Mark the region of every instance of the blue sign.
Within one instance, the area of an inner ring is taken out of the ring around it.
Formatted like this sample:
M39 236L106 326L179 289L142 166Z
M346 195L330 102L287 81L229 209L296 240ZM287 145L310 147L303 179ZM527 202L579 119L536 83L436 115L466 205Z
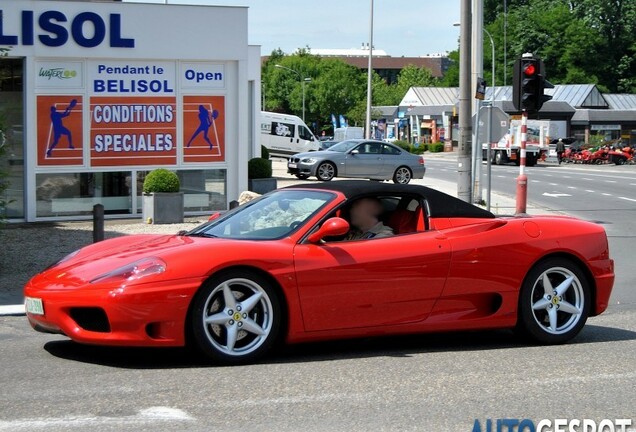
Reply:
M82 12L73 17L68 17L62 12L53 10L45 11L39 14L36 19L34 11L26 10L21 11L19 23L21 27L19 35L4 34L4 23L5 13L0 8L0 45L14 45L33 46L36 36L38 41L47 47L58 47L63 46L71 40L82 47L89 48L96 47L106 42L112 48L134 48L135 40L131 38L123 38L122 33L122 22L120 14L112 13L105 18L93 12Z

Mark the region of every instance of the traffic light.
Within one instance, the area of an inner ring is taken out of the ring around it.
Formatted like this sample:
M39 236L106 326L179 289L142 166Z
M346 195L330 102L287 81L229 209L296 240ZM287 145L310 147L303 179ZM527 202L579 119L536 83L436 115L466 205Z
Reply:
M544 102L552 99L552 97L544 94L544 88L553 88L554 86L545 79L544 66L541 59L526 55L521 58L516 60L513 71L513 104L517 110L531 112L536 112L540 110Z

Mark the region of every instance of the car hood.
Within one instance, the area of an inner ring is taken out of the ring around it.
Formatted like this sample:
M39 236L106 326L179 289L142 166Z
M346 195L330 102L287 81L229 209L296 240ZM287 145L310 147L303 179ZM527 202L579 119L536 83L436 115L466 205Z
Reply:
M75 255L50 267L33 279L45 278L48 282L59 282L68 287L81 286L115 270L147 258L157 258L165 263L165 270L159 277L164 280L205 277L216 258L220 262L229 243L248 243L250 242L225 239L169 235L131 235L103 241L91 245L79 250ZM211 265L199 265L200 261ZM248 244L241 247L249 248Z

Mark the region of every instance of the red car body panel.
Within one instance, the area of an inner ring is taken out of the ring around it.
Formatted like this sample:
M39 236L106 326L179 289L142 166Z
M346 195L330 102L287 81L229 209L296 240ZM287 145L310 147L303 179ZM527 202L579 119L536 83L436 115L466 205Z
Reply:
M370 240L313 244L302 241L310 231L348 199L336 190L334 199L289 236L278 240L237 240L183 236L148 235L121 237L88 246L71 258L35 276L25 287L25 296L43 299L44 315L27 314L30 324L39 330L62 333L81 343L132 346L180 346L185 344L188 311L194 295L207 279L227 268L248 268L266 275L280 290L286 312L286 342L294 342L390 334L514 327L516 323L520 288L531 267L547 256L566 256L577 261L590 277L593 294L592 315L601 314L607 307L614 279L613 261L609 257L607 238L602 227L572 218L558 217L493 218L427 217L427 231ZM96 277L139 258L152 256L168 264L164 272L124 286L115 281L91 282ZM72 309L84 307L103 309L110 325L109 331L93 331L82 328L73 317Z

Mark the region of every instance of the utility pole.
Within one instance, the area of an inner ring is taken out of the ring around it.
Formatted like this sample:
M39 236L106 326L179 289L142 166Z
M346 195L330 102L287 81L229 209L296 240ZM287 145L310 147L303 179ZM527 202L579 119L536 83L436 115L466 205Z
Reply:
M370 12L369 35L369 47L368 63L367 86L367 104L366 108L365 135L366 140L371 138L371 120L372 98L372 82L373 72L372 65L373 43L373 23L374 19L373 14L374 4L374 0L370 0Z
M459 133L458 156L458 173L457 194L460 199L466 202L472 202L472 192L471 177L472 165L471 161L472 139L472 112L471 77L471 39L472 27L471 0L461 0L460 15L460 66L459 101Z

